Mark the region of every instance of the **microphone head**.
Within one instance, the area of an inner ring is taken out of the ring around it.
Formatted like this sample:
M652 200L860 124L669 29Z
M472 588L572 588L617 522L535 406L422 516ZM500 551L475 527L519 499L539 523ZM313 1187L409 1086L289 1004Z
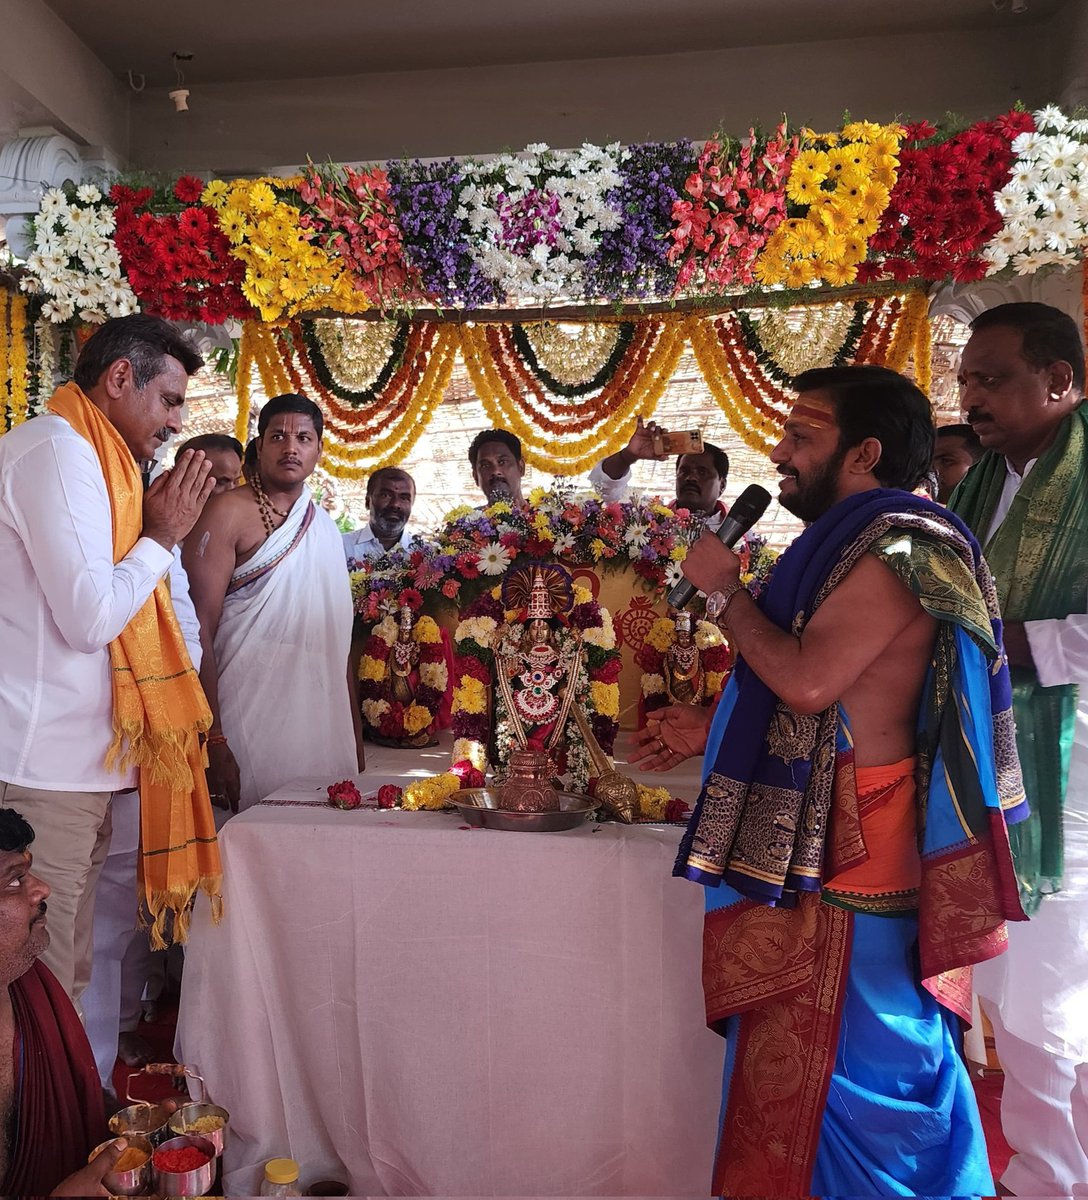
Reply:
M760 485L748 485L728 510L728 517L743 528L745 532L763 516L771 501L771 494Z

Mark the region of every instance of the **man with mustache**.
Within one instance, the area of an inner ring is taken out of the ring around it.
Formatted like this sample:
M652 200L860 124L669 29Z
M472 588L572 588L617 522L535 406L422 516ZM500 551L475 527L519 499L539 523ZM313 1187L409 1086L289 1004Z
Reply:
M1004 1071L1001 1123L1015 1153L1001 1181L1015 1195L1057 1195L1088 1188L1088 614L1088 405L1084 403L1085 359L1077 322L1061 310L1038 303L1011 303L988 310L974 320L959 370L962 409L986 452L949 502L981 540L1000 596L1012 680L1017 739L1032 817L1013 831L1013 853L1030 924L1010 931L1009 954L976 972L976 987L994 1027L996 1049Z
M199 355L175 329L160 318L138 315L104 322L80 351L73 382L56 389L47 412L0 437L0 629L0 807L16 807L36 826L38 870L53 890L52 938L44 961L76 1002L90 979L94 890L110 844L112 795L139 786L144 900L159 936L170 908L190 902L183 886L172 892L163 880L214 891L220 870L202 771L193 779L208 714L164 582L177 543L186 537L212 489L210 464L200 452L187 452L144 492L138 466L180 430L188 378L203 364Z
M208 738L208 777L214 803L238 812L295 777L310 774L340 778L362 769L361 742L349 663L353 610L341 536L330 516L314 503L306 483L321 455L323 420L319 407L304 396L289 394L271 398L260 411L255 469L245 485L213 498L184 544L183 559L200 625L203 656L200 675L213 716Z
M476 435L469 447L468 455L474 480L487 499L488 504L501 500L508 500L515 504L523 503L522 482L526 467L520 440L507 430L485 430Z
M344 545L349 564L373 557L379 557L397 547L408 548L412 540L406 529L415 499L415 484L410 474L400 468L388 467L373 472L367 482L366 499L369 521L360 528L343 534Z
M49 886L34 874L30 848L35 832L15 809L0 809L0 1126L6 1133L0 1140L0 1182L4 1195L106 1195L102 1182L127 1145L121 1138L87 1165L88 1153L107 1136L102 1094L90 1046L71 1001L40 958L51 941L47 916Z
M669 507L682 508L705 516L705 528L712 532L717 531L728 512L720 497L728 479L729 461L727 454L716 446L704 442L704 452L679 455L676 461L675 496ZM626 447L605 459L590 471L589 479L606 501L624 500L628 491L633 463L642 460L663 461L666 456L654 450L654 434L660 431L655 422L643 423L641 416L637 421L635 432Z
M673 872L707 887L703 975L708 1023L728 1039L722 1128L713 1183L715 1195L993 1194L988 1158L970 1079L960 1055L960 1018L971 1010L962 969L1002 952L1006 920L1021 919L1005 823L1024 810L994 588L977 543L959 520L912 491L929 470L935 437L928 400L912 383L884 367L856 367L806 371L772 459L781 474L780 502L809 525L784 554L758 603L739 582L740 558L705 532L682 563L686 576L707 595L707 613L722 622L740 657L711 725L701 794ZM683 758L664 727L642 734L645 762Z

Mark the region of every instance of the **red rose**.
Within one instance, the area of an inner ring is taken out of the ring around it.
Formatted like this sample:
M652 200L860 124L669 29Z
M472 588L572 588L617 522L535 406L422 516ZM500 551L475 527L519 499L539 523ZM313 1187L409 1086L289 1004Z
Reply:
M622 671L622 660L618 655L604 663L598 668L592 672L592 679L599 682L609 684L618 682Z
M344 810L358 809L362 804L362 797L354 782L350 780L343 780L328 786L329 804Z
M377 791L377 800L379 809L391 809L396 807L400 802L402 794L402 789L396 785L390 784L384 784L379 787Z
M485 783L485 777L482 771L477 768L468 760L460 760L450 768L450 773L459 778L461 790L472 788L482 788Z

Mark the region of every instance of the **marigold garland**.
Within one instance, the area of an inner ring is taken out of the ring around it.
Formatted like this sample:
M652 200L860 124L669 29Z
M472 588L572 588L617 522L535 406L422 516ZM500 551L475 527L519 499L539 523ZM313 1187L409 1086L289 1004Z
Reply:
M27 313L28 303L25 296L17 294L11 296L10 319L10 347L8 359L8 366L10 393L9 406L9 418L12 428L27 419L28 396L27 325Z
M2 426L1 433L12 427L10 407L9 370L9 350L11 331L9 312L12 297L6 288L0 290L0 415Z
M251 400L251 379L254 362L254 327L252 322L244 322L239 341L239 348L236 372L236 393L238 407L235 422L235 437L244 447L248 441Z
M670 317L646 322L647 327L659 327L653 346L635 377L635 363L623 384L617 384L613 405L602 420L601 427L581 438L556 443L553 436L530 424L523 418L524 398L515 390L512 394L491 351L485 327L458 327L462 357L474 386L488 415L498 427L508 428L521 439L526 460L533 465L557 474L576 474L586 470L602 458L622 448L629 439L634 428L636 414L651 416L673 373L685 345L684 320Z

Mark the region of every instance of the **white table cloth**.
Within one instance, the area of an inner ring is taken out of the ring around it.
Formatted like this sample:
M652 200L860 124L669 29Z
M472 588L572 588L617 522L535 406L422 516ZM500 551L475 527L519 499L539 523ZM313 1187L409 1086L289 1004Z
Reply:
M178 1032L178 1057L202 1071L212 1097L232 1113L232 1141L225 1161L228 1193L256 1193L265 1159L290 1155L303 1165L302 1183L329 1176L348 1180L354 1195L706 1195L709 1190L724 1043L705 1028L700 978L702 890L670 876L680 829L593 823L553 835L469 829L457 815L391 811L341 812L319 804L328 780L304 780L277 792L273 800L318 800L314 807L259 805L229 821L221 833L227 917L212 928L206 904L199 907L187 956ZM366 792L387 780L434 773L448 763L448 750L372 753L359 787Z

